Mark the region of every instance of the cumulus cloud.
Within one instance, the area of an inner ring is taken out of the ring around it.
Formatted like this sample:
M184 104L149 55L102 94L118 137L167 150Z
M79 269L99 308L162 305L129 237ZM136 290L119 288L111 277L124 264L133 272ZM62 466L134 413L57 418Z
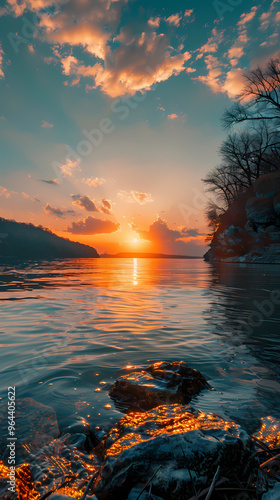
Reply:
M81 182L89 186L90 187L97 187L101 185L105 182L105 179L101 178L94 177L96 178L90 177L92 178L83 178L82 177Z
M74 173L80 171L81 171L80 164L80 160L71 160L70 158L66 158L65 161L65 163L59 167L60 170L63 176L64 177L68 177L66 176L73 177Z
M50 129L53 128L53 124L46 122L48 121L42 120L41 126L42 128L46 128Z
M218 31L215 27L211 32L211 36L204 45L201 46L198 50L198 54L197 59L199 59L205 54L214 53L218 51L219 45L223 40L224 36L224 31Z
M192 13L193 15L194 9L188 9L190 10L186 10L184 14L184 17L188 18L191 17Z
M250 11L249 13L243 13L240 17L240 19L238 23L236 24L239 26L243 26L253 20L256 15L257 9L258 11L258 6L253 6Z
M204 245L202 250L202 244L199 240L194 244L186 243L183 238L191 237L193 232L197 237L196 230L189 230L191 234L186 234L188 229L184 228L184 233L178 230L174 230L169 228L166 221L159 217L158 219L151 224L148 231L142 230L133 224L132 227L139 235L141 239L150 241L153 245L153 251L170 254L187 255L191 253L203 253Z
M61 62L63 69L63 73L67 76L74 77L77 84L82 76L93 80L93 85L87 85L87 90L98 88L111 97L115 98L126 94L133 95L139 91L147 91L156 83L168 80L173 75L177 75L183 72L188 72L188 68L184 65L192 57L188 51L182 52L178 50L174 55L171 55L170 43L168 38L165 34L147 33L143 33L130 42L127 40L126 45L122 44L110 55L105 57L104 64L98 62L92 66L86 65L74 56L61 57Z
M221 91L221 83L220 79L223 72L222 68L222 64L217 57L212 55L205 56L205 61L208 72L207 75L201 75L196 78L195 79L205 84L210 87L213 92L216 93Z
M167 119L172 120L174 120L180 117L176 114L174 113L173 113L169 115L168 114Z
M104 213L104 214L111 215L112 205L110 201L106 199L102 199L100 209L100 211Z
M166 17L166 22L171 25L178 26L179 26L180 22L182 18L179 13L171 15L167 19Z
M54 215L58 217L63 218L65 214L71 214L76 213L72 210L62 210L53 206L49 203L48 202L44 208L44 212L48 215Z
M21 16L25 11L39 12L43 9L45 9L54 5L57 4L57 0L6 0L7 5L6 6L6 11L12 14L16 17Z
M279 9L278 0L273 0L268 11L267 12L263 12L260 17L260 29L262 30L266 30L272 25L277 25L277 24L280 20L280 13Z
M230 98L234 98L238 97L241 93L244 87L244 79L243 75L244 73L244 69L238 68L234 69L233 69L227 73L226 78L224 82L222 87L224 92L226 92Z
M232 66L235 66L238 62L240 58L244 55L244 48L246 44L247 44L249 40L246 31L242 31L239 35L235 42L228 51L228 57L230 60Z
M60 6L52 0L26 0L22 2L15 0L9 0L9 8L16 17L29 10L37 13L40 21L38 36L47 41L53 46L54 53L53 57L47 57L46 62L51 63L55 61L60 63L63 74L69 78L70 85L78 85L82 78L90 79L91 83L87 82L87 90L98 88L104 93L113 98L128 94L132 95L139 91L147 91L156 83L168 80L173 75L177 75L188 70L186 64L192 55L181 46L177 49L171 46L169 37L162 33L157 33L160 23L160 17L152 17L146 22L139 23L138 32L132 32L130 25L123 25L119 33L122 9L128 0L95 0L94 5L87 1L73 0ZM168 23L177 27L182 15L175 14L166 19ZM90 64L86 63L85 59L88 54L97 58ZM71 49L77 47L81 50L78 58L74 56ZM54 4L56 8L51 11L45 9Z
M139 204L143 204L148 203L153 201L151 193L147 193L139 192L135 190L130 190L132 191L121 191L117 194L119 198L127 203L133 203L138 202Z
M84 220L80 220L77 222L72 222L71 226L67 226L67 231L73 234L88 235L111 233L118 231L120 225L108 220L97 219L92 217L93 216L89 216Z
M87 211L93 212L97 212L99 211L96 205L88 196L72 195L71 195L74 201L73 200L72 204L80 207L86 210Z
M153 28L158 28L160 24L160 17L153 17L155 18L150 18L148 21L148 25L152 27Z

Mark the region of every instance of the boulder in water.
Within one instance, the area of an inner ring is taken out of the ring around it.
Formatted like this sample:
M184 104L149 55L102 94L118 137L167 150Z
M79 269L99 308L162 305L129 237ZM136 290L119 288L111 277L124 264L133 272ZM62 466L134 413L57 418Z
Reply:
M184 361L170 363L166 362L161 362L155 363L144 370L130 373L119 377L109 393L112 398L121 409L135 409L148 410L165 403L179 403L184 404L189 403L193 395L197 394L203 389L207 387L207 382L200 372L190 368Z
M238 476L241 481L245 476L253 462L253 455L254 445L248 434L235 423L226 421L216 415L206 415L200 412L195 413L187 406L174 404L160 406L148 412L142 412L126 415L108 434L96 451L104 461L96 484L95 493L99 500L112 500L116 498L126 498L133 487L142 489L150 478L154 477L151 482L153 494L167 500L176 500L180 498L190 498L193 494L193 483L197 489L209 486L216 472L218 466L220 466L222 476L230 471Z

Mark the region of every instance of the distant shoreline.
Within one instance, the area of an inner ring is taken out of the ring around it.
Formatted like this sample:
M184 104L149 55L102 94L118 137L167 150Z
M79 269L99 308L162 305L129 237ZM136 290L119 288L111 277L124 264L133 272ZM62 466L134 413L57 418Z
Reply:
M150 253L141 253L125 252L121 252L123 253L111 254L102 254L101 253L100 258L145 258L166 259L203 259L203 256L195 256L173 255L164 254Z

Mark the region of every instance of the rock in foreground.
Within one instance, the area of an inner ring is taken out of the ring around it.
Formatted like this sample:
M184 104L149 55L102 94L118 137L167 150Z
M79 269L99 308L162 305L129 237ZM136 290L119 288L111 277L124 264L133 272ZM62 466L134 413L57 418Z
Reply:
M141 412L125 416L110 432L96 450L104 462L96 486L95 493L99 500L109 500L117 498L126 499L134 486L141 489L156 471L156 474L152 481L152 494L167 500L175 500L188 498L193 495L193 481L197 489L209 486L219 464L221 468L221 474L225 475L230 471L238 476L240 480L244 478L253 460L253 444L247 433L234 423L225 421L218 416L192 412L189 407L175 404L169 406L164 405L147 412Z
M176 403L185 404L189 403L193 395L197 394L203 389L207 387L207 382L200 372L191 368L184 361L170 363L164 362L156 363L141 371L131 373L118 378L109 394L119 407L126 410L131 408L135 409L148 410L165 403Z

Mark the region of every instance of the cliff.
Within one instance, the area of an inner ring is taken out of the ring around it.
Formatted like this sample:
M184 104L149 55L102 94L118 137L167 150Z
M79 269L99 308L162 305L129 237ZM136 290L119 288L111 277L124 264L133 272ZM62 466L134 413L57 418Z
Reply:
M92 247L78 243L59 237L45 228L35 226L31 224L21 223L0 218L0 258L5 257L39 259L68 258L98 258L99 256L96 250Z
M209 250L204 257L207 261L245 262L256 263L280 263L280 172L275 172L260 177L249 190L244 193L236 200L232 204L225 214L221 217L221 222L218 229L214 235Z

